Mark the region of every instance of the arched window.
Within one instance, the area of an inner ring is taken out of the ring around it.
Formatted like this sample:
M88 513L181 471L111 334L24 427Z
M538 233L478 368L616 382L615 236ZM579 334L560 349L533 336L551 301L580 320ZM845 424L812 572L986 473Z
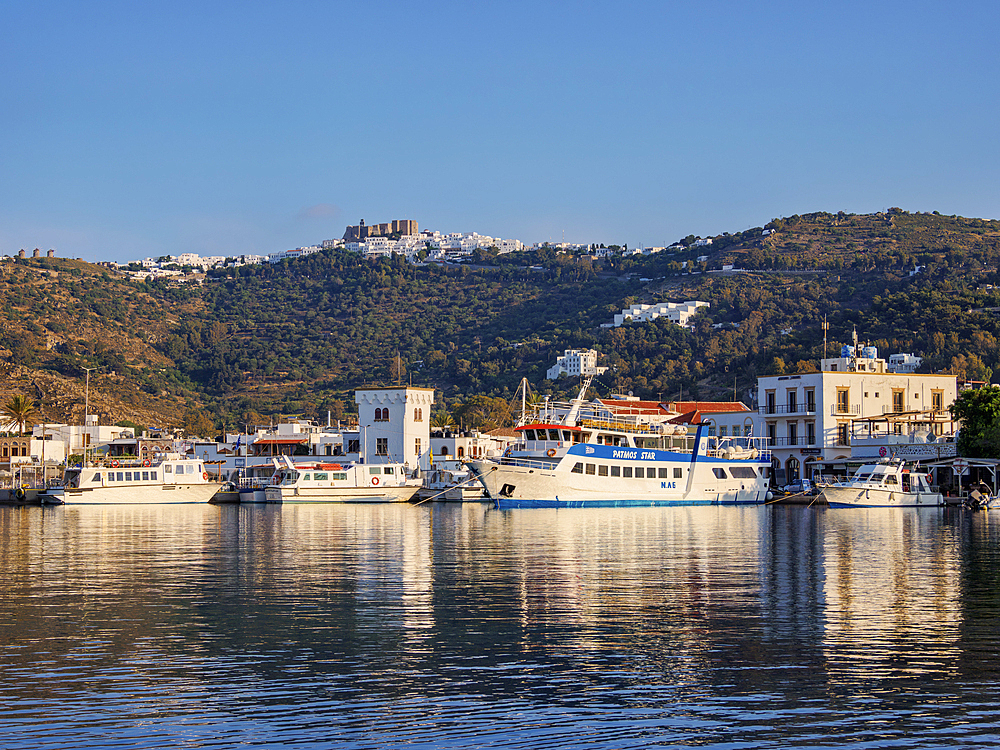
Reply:
M383 412L383 408L376 408L375 412L374 421L384 421Z
M415 408L414 411L414 421L422 421L422 409L420 408Z
M9 455L9 446L5 443L2 448L2 456L6 459Z
M389 410L388 408L384 408L382 411L383 417L383 421L390 421Z
M788 481L790 483L797 481L800 477L799 472L799 468L800 464L798 459L794 457L790 457L786 463L786 469Z
M457 457L461 459L464 455L464 450L461 446L457 448Z

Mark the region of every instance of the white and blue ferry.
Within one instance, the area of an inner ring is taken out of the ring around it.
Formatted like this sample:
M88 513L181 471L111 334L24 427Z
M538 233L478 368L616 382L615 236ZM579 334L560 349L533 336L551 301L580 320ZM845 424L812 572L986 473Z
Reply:
M690 425L652 423L633 417L612 414L581 401L587 384L565 414L556 414L547 406L542 419L516 427L520 440L498 460L484 459L466 462L499 508L552 507L609 507L728 504L756 504L768 501L771 457L764 438L718 438L707 436L706 424Z

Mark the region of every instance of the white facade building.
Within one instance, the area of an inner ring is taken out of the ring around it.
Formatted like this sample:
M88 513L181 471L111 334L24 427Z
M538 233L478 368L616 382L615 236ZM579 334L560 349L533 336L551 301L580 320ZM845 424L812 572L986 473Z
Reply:
M547 379L554 380L563 375L574 377L602 374L607 371L608 367L600 367L596 365L598 353L594 350L583 350L571 349L564 351L564 355L558 358L556 364L547 371Z
M913 373L919 368L922 363L922 358L908 353L899 353L890 355L888 368L891 372L900 373Z
M367 463L379 463L400 462L426 470L430 465L430 430L431 408L434 402L434 389L408 386L384 388L358 389L355 393L355 400L358 405L362 460Z
M903 423L883 420L883 415L939 415L932 420L931 434L942 435L949 431L950 415L945 412L957 396L957 381L953 375L891 373L872 347L863 347L860 357L847 356L822 360L822 372L764 377L758 378L758 413L755 419L755 435L767 437L773 453L775 482L780 485L802 477L810 478L816 470L826 474L852 460L852 445L857 425L866 426L866 439L877 439L879 430L901 429Z
M617 327L628 321L641 322L648 322L661 317L666 317L680 326L687 326L690 319L701 308L710 308L710 303L702 301L688 301L680 303L665 302L654 304L637 304L622 310L622 313L615 315L613 323L601 325L606 328Z

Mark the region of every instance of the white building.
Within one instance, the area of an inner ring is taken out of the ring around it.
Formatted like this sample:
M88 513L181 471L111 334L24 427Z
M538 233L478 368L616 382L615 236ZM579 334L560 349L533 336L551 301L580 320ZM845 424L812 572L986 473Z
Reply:
M666 302L654 304L637 304L622 310L622 313L615 315L613 323L602 324L602 327L608 328L622 326L626 321L643 322L648 322L661 317L666 317L680 326L687 326L690 319L701 308L710 308L710 303L702 301L688 301L680 303Z
M361 437L361 458L367 463L403 462L426 471L430 465L430 430L431 408L434 402L434 389L408 386L384 388L358 389L355 393Z
M946 412L957 396L957 381L954 375L890 373L874 347L864 347L856 351L862 356L852 356L855 350L846 346L842 357L822 360L820 372L758 378L758 413L755 420L755 434L767 437L772 450L774 477L778 485L813 475L816 470L827 475L852 460L851 449L857 425L866 425L866 439L878 439L880 430L902 429L902 422L881 420L884 415L927 414L940 416L932 420L931 434L942 435L949 431L950 417Z
M919 368L922 363L922 358L908 353L899 353L890 355L888 368L890 372L901 373L913 373Z
M556 364L547 371L547 379L554 380L564 375L576 377L602 374L607 371L608 367L597 367L596 363L598 354L595 350L583 350L571 349L564 351L564 355L558 358Z

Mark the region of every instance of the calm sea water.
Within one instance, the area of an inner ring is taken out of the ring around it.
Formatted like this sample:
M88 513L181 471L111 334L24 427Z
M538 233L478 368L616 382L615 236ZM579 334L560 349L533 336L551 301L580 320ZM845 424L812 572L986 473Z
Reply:
M949 509L848 509L752 507L497 511L485 505L346 506L332 505L0 508L0 748L439 747L589 748L990 747L1000 741L1000 512L975 514Z

